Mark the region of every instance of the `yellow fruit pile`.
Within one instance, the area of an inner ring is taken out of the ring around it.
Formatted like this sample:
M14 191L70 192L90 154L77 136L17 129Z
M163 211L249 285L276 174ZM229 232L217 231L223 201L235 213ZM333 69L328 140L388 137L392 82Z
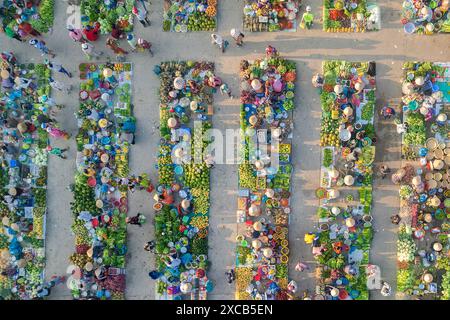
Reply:
M245 291L251 282L253 278L253 274L252 269L251 267L240 267L236 268L236 290L240 293Z
M196 227L201 230L202 229L207 228L209 224L209 220L208 216L196 216L194 217L193 217L190 223L192 225Z

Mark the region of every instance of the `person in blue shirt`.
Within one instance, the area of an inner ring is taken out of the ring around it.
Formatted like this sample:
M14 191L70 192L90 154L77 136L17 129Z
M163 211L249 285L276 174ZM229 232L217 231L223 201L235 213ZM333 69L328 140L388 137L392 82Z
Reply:
M133 145L136 143L135 142L136 121L134 117L130 117L122 123L119 124L119 127L123 134L128 135L130 136L131 144Z

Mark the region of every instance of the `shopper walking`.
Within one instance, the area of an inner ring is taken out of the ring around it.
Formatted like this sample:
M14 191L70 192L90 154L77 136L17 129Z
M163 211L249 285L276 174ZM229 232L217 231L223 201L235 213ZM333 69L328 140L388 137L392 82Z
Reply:
M152 44L148 41L144 39L140 38L137 41L137 49L143 51L147 50L151 56L152 57L154 56L153 52L151 48L152 48Z
M67 28L69 32L69 37L75 42L85 43L86 41L83 36L82 30L78 29L73 28L75 27L69 26Z
M149 252L154 253L155 251L156 244L154 240L152 240L148 242L144 245L144 250Z
M230 34L233 38L235 41L236 45L240 47L241 46L243 45L243 41L244 35L239 29L235 28L233 28L232 30L231 28Z
M128 52L119 46L117 40L111 37L109 37L106 42L106 46L113 51L113 52L116 56L116 59L119 61L123 60L124 56L128 54Z
M63 149L55 147L48 146L47 148L47 152L50 154L55 155L61 158L61 159L65 159L67 158L65 154L64 156L64 152L65 152L69 150L69 148L63 148Z
M220 36L221 35L215 34L211 34L212 44L214 44L224 53L226 48L228 44L229 43Z
M103 53L103 52L95 50L95 46L89 43L82 43L81 46L81 48L83 52L90 61L92 58L93 57L100 57Z
M136 214L138 215L132 217L128 217L126 218L126 222L127 224L136 225L142 226L143 223L145 223L146 219L144 215L140 213Z
M46 55L50 55L53 59L56 55L46 46L46 44L44 41L34 38L29 41L29 44L33 46L40 51L42 56Z
M303 13L300 25L303 30L306 26L307 29L311 29L314 20L314 16L312 13L311 5L310 7L309 4L306 8L306 12L304 13Z
M304 270L309 270L309 269L308 265L305 264L300 261L296 264L295 269L296 271L301 272L306 271Z
M225 83L223 83L220 87L220 91L222 95L228 94L227 95L232 99L233 97L231 91L231 90L227 84Z
M65 131L58 128L54 126L47 126L47 131L50 135L51 136L55 138L62 138L66 140L67 140L70 138L70 134Z
M45 64L49 70L51 70L57 72L62 73L66 75L70 78L72 78L72 74L65 69L61 64L57 64L52 62L47 59L45 59Z
M133 34L131 33L130 32L127 36L127 41L130 46L131 47L133 52L136 51L137 41Z
M144 8L139 8L136 6L135 5L132 9L132 11L133 15L137 18L144 27L150 26L151 24L147 16L148 13L146 9Z
M70 94L72 87L71 85L68 86L63 83L59 81L57 81L50 77L49 79L49 83L52 88L61 92L66 92L64 93Z

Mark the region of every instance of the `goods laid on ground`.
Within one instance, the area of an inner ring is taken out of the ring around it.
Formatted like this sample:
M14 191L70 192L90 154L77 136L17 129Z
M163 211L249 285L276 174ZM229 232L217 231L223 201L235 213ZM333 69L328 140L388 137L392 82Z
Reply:
M11 53L3 53L0 67L2 82L0 89L0 111L2 118L0 137L1 150L0 159L2 166L0 170L0 217L1 221L0 234L0 297L6 300L17 299L26 300L38 298L39 287L44 283L45 253L45 219L47 211L46 199L47 173L47 157L48 135L46 128L39 123L38 117L47 116L52 109L41 99L50 95L50 87L48 81L51 72L43 64L20 64Z
M401 21L403 25L405 33L410 34L416 33L429 35L437 33L450 33L450 13L449 15L450 4L450 0L433 0L429 1L415 0L404 0L402 7L402 17Z
M244 8L243 19L244 30L252 32L263 31L295 31L297 28L297 22L300 0L294 0L282 1L274 0L246 0Z
M449 244L448 235L450 228L450 124L448 119L450 115L450 63L408 62L404 64L404 74L402 86L403 94L402 100L403 122L399 121L398 125L404 128L402 148L404 159L401 168L393 176L393 182L400 185L400 222L397 253L398 266L397 283L398 291L409 296L428 300L433 299L450 300Z
M380 10L375 1L371 3L366 0L324 0L323 11L323 29L328 32L361 32L377 30L381 29L380 14Z
M45 33L49 32L53 25L54 15L54 8L55 0L27 1L20 1L4 0L3 3L2 14L0 17L3 26L7 26L17 33L19 26L22 22L29 23L37 31L41 33ZM19 6L15 3L20 2Z
M218 0L183 0L179 1L169 0L165 0L164 3L163 31L183 32L192 31L213 31L216 29L217 21L217 12Z
M156 253L156 272L158 273L156 290L158 299L171 300L187 299L196 300L204 300L212 289L212 282L206 277L209 265L208 256L208 236L210 201L210 166L208 148L210 141L207 130L211 128L211 117L213 113L213 94L219 80L214 74L214 64L207 62L181 61L182 62L170 61L155 67L155 71L161 78L160 97L160 140L158 161L159 185L156 189L154 208L156 212L155 219Z
M288 229L291 212L290 196L291 192L291 176L293 171L292 158L293 117L296 74L296 66L294 62L286 60L279 55L275 48L267 47L265 57L251 62L246 60L241 61L240 71L241 85L241 106L240 121L242 134L241 139L241 164L239 164L239 192L237 218L238 228L236 258L236 299L243 300L251 299L260 300L286 300L295 293L290 289L288 277L289 243Z
M367 300L369 296L366 280L366 271L369 260L369 252L373 233L371 209L372 203L372 188L373 162L375 158L375 139L374 121L376 82L375 83L376 67L374 62L365 63L338 61L324 61L323 66L323 85L320 90L322 109L321 142L322 147L320 188L315 192L321 203L317 213L319 231L305 235L305 241L313 246L313 254L319 265L316 273L320 284L320 289L314 299L338 300Z
M81 22L84 28L88 26L94 27L98 22L100 25L100 32L103 34L107 34L111 33L113 26L116 25L120 29L126 32L129 32L133 30L133 15L132 10L136 3L136 0L123 0L119 1L113 0L109 1L89 0L81 0Z
M123 299L125 292L125 256L127 251L126 240L126 229L128 177L128 162L129 148L134 139L135 120L132 114L131 88L132 80L132 65L128 63L119 63L91 64L80 64L80 77L82 81L79 94L80 106L77 115L79 132L76 137L77 147L77 171L73 190L74 200L71 204L74 220L71 231L75 234L76 249L69 259L71 264L67 271L71 274L68 280L68 284L75 299Z

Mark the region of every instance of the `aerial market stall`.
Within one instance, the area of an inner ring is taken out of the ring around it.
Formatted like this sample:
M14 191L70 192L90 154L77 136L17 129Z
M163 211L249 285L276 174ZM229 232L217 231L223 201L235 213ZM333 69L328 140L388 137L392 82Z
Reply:
M402 148L404 161L401 168L393 176L393 182L400 184L400 211L401 223L399 228L398 249L397 259L398 263L397 286L399 291L410 297L419 297L423 299L435 299L450 300L449 246L448 233L450 229L450 123L448 119L450 115L450 97L449 93L450 63L408 62L404 64L404 74L402 85L403 95L402 99L403 123L397 124L403 127Z
M3 2L3 8L1 17L3 26L6 26L17 33L23 22L31 24L32 28L41 33L44 34L49 32L53 25L54 15L54 8L55 0L26 1L26 6L20 7L15 4L16 1L7 0Z
M266 57L250 62L246 60L241 61L240 73L241 79L241 110L240 114L241 136L239 175L239 190L237 218L238 228L236 256L236 299L241 300L287 300L289 295L288 284L289 241L288 231L290 215L292 211L290 200L291 192L291 176L293 171L292 158L293 117L296 73L296 63L282 58L275 49L269 46L266 50Z
M177 61L170 61L154 67L161 80L160 95L160 138L158 161L159 185L156 190L154 209L155 213L156 261L156 269L160 276L157 281L156 292L157 299L168 300L190 299L195 300L205 300L213 285L207 276L209 264L208 257L208 236L210 205L210 156L208 146L211 142L207 131L212 127L213 99L217 79L214 75L214 66L211 62Z
M320 186L316 191L316 195L319 199L318 218L318 231L305 235L305 242L312 244L312 252L319 265L316 275L319 279L320 291L314 299L331 300L368 299L368 291L366 283L366 269L369 262L369 253L373 230L372 225L372 179L376 140L374 126L375 99L376 85L376 67L374 62L367 63L338 61L324 61L323 66L323 85L320 93L322 109L320 145L322 149L321 155Z
M213 31L216 29L217 21L217 12L218 0L184 0L180 1L168 0L164 0L163 31L183 32L194 31Z
M48 81L51 72L42 64L20 64L11 53L3 53L0 67L2 83L0 90L0 112L4 120L1 125L0 137L2 146L0 157L2 164L0 171L0 195L2 200L0 204L0 217L1 221L0 236L0 298L7 300L28 300L37 298L38 287L44 283L45 253L45 224L47 209L46 193L47 179L47 157L48 133L45 126L41 126L38 119L49 114L51 108L45 103L45 97L50 96L50 87Z
M75 299L124 299L125 289L125 255L127 251L126 240L126 219L128 208L127 192L128 162L129 150L134 138L128 128L134 124L135 120L132 115L131 89L133 72L131 63L108 63L102 64L84 63L79 66L81 82L79 95L80 105L77 115L79 131L76 137L77 149L77 170L73 189L74 201L70 204L75 219L72 225L76 246L75 251L69 258L71 264L66 272L70 273L68 284Z
M323 5L323 30L329 32L356 32L375 31L381 29L380 10L375 1L371 3L366 0L324 0Z
M101 34L110 34L115 24L120 29L126 32L131 32L133 29L134 23L132 10L136 3L136 0L127 0L117 1L113 0L109 1L87 0L81 0L81 4L80 8L81 12L81 21L83 28L90 27L94 28L99 23Z
M450 33L450 14L449 16L450 1L446 0L418 1L420 0L404 0L402 6L402 17L401 21L403 25L405 33L410 34L424 34L429 35L437 33Z
M278 31L288 31L295 32L297 28L298 20L297 22L299 8L301 0L290 0L286 1L270 0L246 0L245 3L243 15L243 25L245 31L254 32L260 32L267 31L271 32Z

